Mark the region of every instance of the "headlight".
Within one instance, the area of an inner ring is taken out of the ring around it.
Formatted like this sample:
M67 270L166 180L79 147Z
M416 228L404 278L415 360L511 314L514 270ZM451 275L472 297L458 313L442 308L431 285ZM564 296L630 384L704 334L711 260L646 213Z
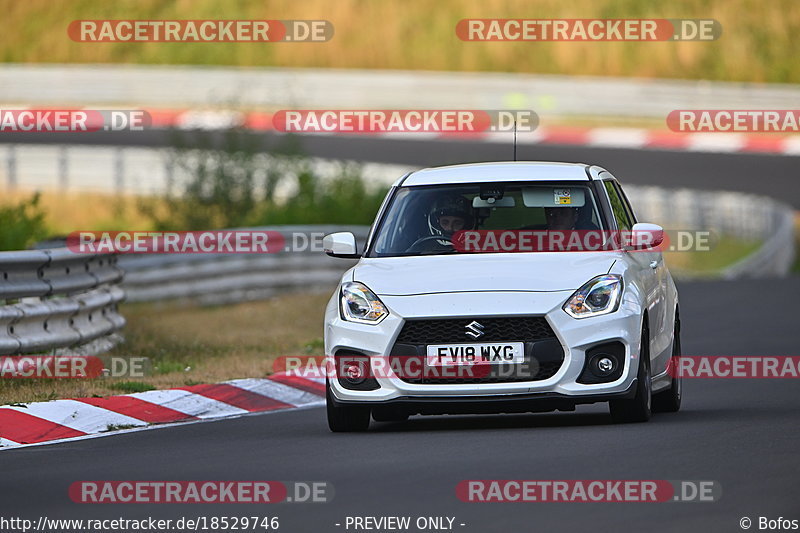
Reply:
M340 306L342 318L348 321L367 324L376 324L383 320L389 314L384 305L372 291L363 284L358 282L347 282L342 285L341 290Z
M572 295L563 306L564 311L574 318L583 318L608 314L617 310L620 303L623 286L621 276L608 274L596 277L585 284Z

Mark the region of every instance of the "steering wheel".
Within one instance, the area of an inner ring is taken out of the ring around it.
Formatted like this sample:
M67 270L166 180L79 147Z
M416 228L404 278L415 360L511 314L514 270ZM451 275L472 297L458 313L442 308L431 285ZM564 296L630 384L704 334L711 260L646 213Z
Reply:
M426 236L417 240L411 245L407 248L406 252L415 252L421 250L415 249L421 244L433 240L444 240L453 243L452 239L446 236Z

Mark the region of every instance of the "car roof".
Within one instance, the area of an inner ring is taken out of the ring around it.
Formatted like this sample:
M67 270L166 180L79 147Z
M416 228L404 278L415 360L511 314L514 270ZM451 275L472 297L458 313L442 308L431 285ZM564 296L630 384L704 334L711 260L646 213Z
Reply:
M588 165L581 163L516 161L512 162L496 162L465 164L428 168L413 172L402 181L402 186L469 183L531 181L589 181Z

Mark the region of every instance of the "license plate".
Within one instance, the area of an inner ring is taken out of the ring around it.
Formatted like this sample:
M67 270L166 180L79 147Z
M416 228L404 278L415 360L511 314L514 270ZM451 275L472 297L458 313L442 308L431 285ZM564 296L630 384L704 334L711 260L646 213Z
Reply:
M512 342L508 343L492 343L431 345L427 345L427 366L443 366L489 364L515 364L524 362L524 344L520 342Z

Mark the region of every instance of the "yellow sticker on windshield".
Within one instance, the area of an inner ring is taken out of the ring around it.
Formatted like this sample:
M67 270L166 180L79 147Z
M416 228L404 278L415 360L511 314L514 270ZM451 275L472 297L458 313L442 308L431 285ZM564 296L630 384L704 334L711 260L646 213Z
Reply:
M560 205L571 205L571 189L554 189L554 203Z

